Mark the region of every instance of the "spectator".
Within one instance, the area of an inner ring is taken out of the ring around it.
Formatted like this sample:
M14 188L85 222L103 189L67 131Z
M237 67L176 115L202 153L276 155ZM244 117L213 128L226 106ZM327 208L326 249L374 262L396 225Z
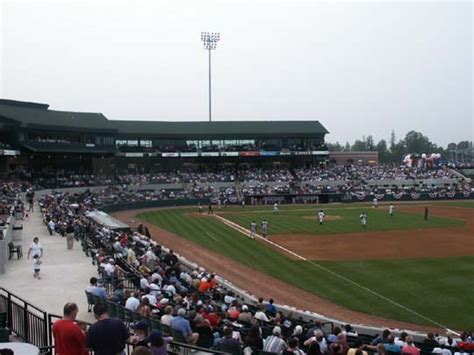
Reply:
M55 342L55 349L57 354L80 355L86 355L89 353L86 349L86 336L83 328L75 322L78 311L78 306L74 303L66 303L63 310L63 318L55 322L52 329Z
M142 317L152 317L152 311L151 311L149 298L148 298L144 296L141 298L140 305L137 307L136 312Z
M93 295L100 297L100 298L107 299L107 293L105 289L105 288L98 286L98 279L95 277L91 277L90 280L90 285L87 287L85 291Z
M177 316L172 319L170 325L173 334L175 333L180 335L187 343L195 345L198 340L198 333L193 333L190 326L190 322L186 319L185 320L186 311L184 308L180 308L177 313ZM178 341L180 339L175 339Z
M132 343L136 346L148 346L147 343L147 339L149 330L149 326L147 322L145 321L138 321L136 322L131 324L130 327L135 333L131 339L131 343Z
M406 339L406 345L403 346L402 351L403 354L412 355L420 355L420 349L419 349L414 345L412 336L407 336Z
M252 325L247 336L245 337L244 342L244 348L249 348L254 352L256 352L260 350L263 350L263 339L260 332L260 329L256 324Z
M168 352L167 349L168 344L174 339L171 337L163 337L161 332L156 330L153 330L150 334L146 340L147 342L150 346L151 354L154 355L167 355Z
M277 311L276 308L273 303L274 303L274 300L272 299L270 299L268 304L266 306L266 313L273 317L275 316Z
M320 350L319 344L316 342L312 342L309 346L308 350L307 355L322 355L321 351ZM355 354L358 355L363 355L361 354Z
M217 350L232 354L233 355L240 355L241 353L241 347L239 341L233 338L233 330L230 326L225 326L223 332L223 338L221 338L218 342L217 347L216 345Z
M328 351L328 344L326 340L322 331L323 330L318 329L314 332L314 336L305 341L304 346L309 346L314 342L318 343L320 352L325 355Z
M125 347L125 345L130 336L128 329L122 321L118 319L109 319L107 312L107 307L105 304L97 303L94 307L94 314L97 320L98 321L89 327L86 338L87 347L95 352L95 355L111 355L121 353Z
M294 337L292 337L288 342L288 346L283 352L284 355L305 355L305 352L299 348L299 342L298 338Z
M171 321L173 318L173 307L169 305L167 305L164 310L164 315L160 318L161 323L167 326L169 326L171 325Z
M135 312L139 306L140 304L140 293L139 291L135 291L132 296L127 299L125 303L125 307L133 312Z
M132 355L153 355L151 351L151 350L144 346L139 346L135 348L134 348L132 352Z
M428 346L426 347L434 348L439 346L439 344L436 340L433 333L429 332L431 333L428 333L426 338L423 341L424 345Z
M264 344L263 350L267 352L280 353L281 353L287 348L287 344L285 342L281 337L281 328L277 326L273 328L272 335L269 336L265 339Z
M213 330L208 320L203 318L199 316L200 317L196 317L194 330L198 335L198 341L196 345L202 347L206 348L210 348L214 343L214 337Z

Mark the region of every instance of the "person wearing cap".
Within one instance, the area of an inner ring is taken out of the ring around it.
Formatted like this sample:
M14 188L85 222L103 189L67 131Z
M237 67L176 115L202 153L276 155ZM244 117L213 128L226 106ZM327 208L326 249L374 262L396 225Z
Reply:
M147 322L142 320L143 321L138 321L131 324L130 327L134 332L134 334L131 339L131 343L132 343L136 346L146 346L147 348L148 344L147 339L149 331L149 326Z
M163 337L163 336L161 332L157 330L153 330L145 340L149 346L152 355L166 355L168 354L167 349L168 344L172 341L173 341L173 337Z
M269 336L265 339L264 344L263 351L275 353L280 353L284 351L287 347L287 345L285 341L281 338L281 328L277 326L273 328L272 335Z

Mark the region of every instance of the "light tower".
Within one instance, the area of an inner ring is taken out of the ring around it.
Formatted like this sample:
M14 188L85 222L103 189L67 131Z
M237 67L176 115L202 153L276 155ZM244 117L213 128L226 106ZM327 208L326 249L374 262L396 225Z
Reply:
M201 40L203 43L205 51L206 50L208 50L209 66L209 122L213 121L212 120L212 114L211 91L211 50L215 50L216 48L217 43L220 39L220 33L216 32L201 32Z

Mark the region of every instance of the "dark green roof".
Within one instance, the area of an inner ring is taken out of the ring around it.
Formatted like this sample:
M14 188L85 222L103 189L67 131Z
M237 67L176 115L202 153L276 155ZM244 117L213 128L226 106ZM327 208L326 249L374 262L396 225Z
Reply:
M173 138L177 137L216 138L235 138L244 137L251 138L255 136L311 136L329 133L318 121L253 121L177 122L155 121L140 121L130 120L126 121L110 120L100 113L87 113L49 110L47 104L40 104L0 99L0 117L10 124L15 124L29 128L77 130L107 131L116 132L122 135L136 135L149 136L149 135Z
M317 121L220 121L208 122L196 121L192 122L138 121L111 121L121 134L153 134L172 137L177 136L181 136L210 137L214 136L223 137L227 136L232 137L242 136L249 137L256 135L262 136L291 135L301 136L302 135L308 136L316 134L324 134L329 132Z
M87 130L113 130L111 123L105 116L100 113L95 113L73 112L49 110L48 105L42 104L26 103L9 100L0 100L0 117L6 118L20 124L21 126L31 128L37 128Z

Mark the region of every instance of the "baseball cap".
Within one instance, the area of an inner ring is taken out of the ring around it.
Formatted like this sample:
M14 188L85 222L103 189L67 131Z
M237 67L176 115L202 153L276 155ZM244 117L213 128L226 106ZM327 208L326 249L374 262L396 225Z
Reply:
M242 304L242 311L248 311L248 306L244 304L243 306Z
M156 330L152 330L150 334L145 338L143 342L148 343L153 343L151 344L157 343L158 340L162 337L162 333L160 331Z
M148 324L147 322L143 321L138 321L136 322L131 324L130 327L131 329L136 330L140 330L144 331L148 330L149 325Z
M277 326L276 325L273 329L273 332L272 330L273 335L280 334L281 334L281 328Z

